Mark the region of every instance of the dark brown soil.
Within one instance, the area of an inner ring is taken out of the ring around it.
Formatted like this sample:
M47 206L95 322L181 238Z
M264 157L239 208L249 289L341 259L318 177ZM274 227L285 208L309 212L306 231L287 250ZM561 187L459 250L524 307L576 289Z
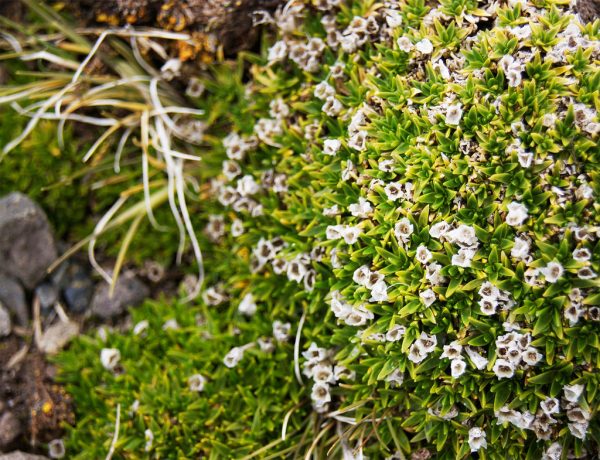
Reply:
M0 401L4 404L4 409L13 413L21 422L22 434L14 441L13 445L6 447L31 451L39 450L41 443L46 443L53 439L60 438L63 433L62 424L74 422L70 398L65 392L63 388L52 381L54 374L54 367L46 362L43 356L36 350L29 351L22 361L10 368L8 366L11 360L26 345L26 341L17 337L14 334L0 342Z

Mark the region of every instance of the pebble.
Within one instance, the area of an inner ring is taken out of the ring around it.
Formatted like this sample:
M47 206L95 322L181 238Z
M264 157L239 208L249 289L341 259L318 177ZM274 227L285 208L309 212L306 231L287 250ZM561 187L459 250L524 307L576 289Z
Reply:
M8 446L16 440L22 431L22 427L20 422L15 415L11 412L5 412L0 418L0 449Z
M29 313L24 290L18 281L11 277L0 273L0 301L8 310L12 312L21 326L26 327L29 321Z
M150 291L148 287L135 276L131 273L123 273L119 278L116 284L113 295L110 297L110 285L107 283L101 283L97 286L92 300L91 309L92 313L101 318L106 319L113 318L120 315L125 312L128 307L137 306L150 295Z
M0 303L0 337L5 337L10 335L12 328L12 324L8 310Z

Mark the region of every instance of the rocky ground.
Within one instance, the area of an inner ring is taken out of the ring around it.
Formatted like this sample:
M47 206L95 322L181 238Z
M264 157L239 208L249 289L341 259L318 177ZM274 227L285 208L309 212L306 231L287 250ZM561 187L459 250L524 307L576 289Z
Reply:
M56 241L45 214L39 206L22 193L12 193L0 199L0 452L11 452L0 456L0 460L33 459L42 457L18 452L14 449L47 454L54 458L61 458L62 424L72 422L73 416L70 398L54 381L55 369L48 358L55 354L83 330L101 323L116 327L124 327L127 309L140 303L146 298L175 285L174 276L166 276L162 267L150 263L141 270L127 270L122 273L111 297L108 284L95 278L86 258L79 256L72 257L56 267L49 274L48 269L68 247L65 243ZM99 259L109 267L110 261ZM50 442L50 452L45 451Z

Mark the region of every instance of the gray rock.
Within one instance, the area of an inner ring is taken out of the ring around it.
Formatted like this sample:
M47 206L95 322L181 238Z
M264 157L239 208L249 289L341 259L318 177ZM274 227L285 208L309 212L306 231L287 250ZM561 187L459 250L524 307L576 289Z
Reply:
M46 276L46 269L58 257L54 239L46 216L41 208L25 195L16 192L0 199L0 261L2 261L2 270L20 280L26 288L32 289Z
M75 313L82 313L88 309L94 290L94 284L90 277L88 272L85 268L78 264L73 264L67 269L66 279L64 283L63 296L69 310Z
M58 299L58 290L52 283L44 282L38 286L35 290L35 294L39 300L41 309L45 310L53 308Z
M8 446L15 441L22 431L22 427L20 422L15 415L10 412L5 412L0 418L0 448L4 448Z
M45 330L40 339L39 346L40 350L48 354L54 354L61 350L71 339L78 335L79 331L79 325L72 321L62 322L64 321L59 321L52 325Z
M20 451L15 451L10 453L4 454L0 454L0 460L49 460L48 457L27 453Z
M12 328L12 324L9 313L0 302L0 337L4 337L10 335Z
M150 292L148 287L138 279L135 275L128 273L124 273L118 278L112 298L110 295L110 286L106 283L101 283L97 286L92 299L91 309L92 313L104 319L113 318L123 313L127 307L138 305L149 296Z
M19 324L24 327L28 324L29 318L29 314L24 291L18 281L10 277L0 273L0 302L10 311L14 314Z

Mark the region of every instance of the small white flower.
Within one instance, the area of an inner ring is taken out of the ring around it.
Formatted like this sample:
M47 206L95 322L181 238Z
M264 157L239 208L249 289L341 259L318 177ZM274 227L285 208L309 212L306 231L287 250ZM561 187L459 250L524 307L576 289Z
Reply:
M335 383L336 379L332 366L328 364L320 363L315 366L312 369L313 378L315 382L331 383Z
M464 373L466 369L466 365L465 361L461 358L456 358L458 359L453 359L451 362L451 374L452 378L457 378L464 374Z
M543 454L541 460L560 460L562 456L562 450L563 452L562 446L557 442L553 442Z
M534 348L530 347L522 353L522 358L525 363L532 366L536 364L542 359L542 355Z
M330 84L325 81L323 81L316 85L314 91L314 96L322 100L326 100L332 97L336 94L335 90Z
M329 390L329 384L322 382L317 382L312 386L311 396L312 400L318 405L323 405L331 401L331 396Z
M188 382L189 390L195 392L202 392L204 389L206 382L206 378L200 374L194 374L188 378Z
M450 231L450 227L448 223L444 221L441 221L431 226L429 230L429 233L433 238L440 239L438 238L443 237Z
M353 274L353 281L358 284L364 286L366 286L368 282L371 271L367 265L363 265L355 270Z
M405 327L401 325L394 325L392 328L387 331L386 336L386 340L391 342L395 342L400 340L404 335L406 331Z
M302 356L309 362L319 362L325 359L326 355L326 351L324 348L318 347L313 341L307 350L302 352Z
M133 331L134 335L143 336L146 332L149 326L149 324L148 320L143 320L139 322L134 326Z
M429 335L424 332L422 332L417 340L421 345L426 353L431 353L435 348L437 344L437 337L434 335Z
M257 306L251 293L249 293L244 296L238 307L238 312L244 315L249 316L254 315L257 309Z
M517 259L523 260L528 257L530 249L530 245L528 241L519 237L515 237L513 248L511 250L511 256Z
M244 232L244 228L243 223L240 219L234 218L231 225L231 234L233 237L237 237L241 236Z
M544 413L545 414L549 416L556 414L560 412L560 407L558 399L549 397L540 403L540 407Z
M323 215L327 217L333 217L339 214L340 213L339 208L337 204L336 204L329 208L325 208L323 211Z
M397 43L400 50L406 53L408 53L413 49L413 45L411 41L408 37L404 36L403 36L399 38L398 37Z
M401 386L404 380L404 376L402 372L398 369L395 369L392 373L387 376L386 375L385 381L390 383L390 387L397 387Z
M100 360L103 367L108 370L112 371L116 368L119 363L121 356L120 351L115 348L102 348L100 355Z
M402 16L400 12L401 11L390 9L389 9L385 11L385 18L387 25L391 28L395 28L399 27L402 23Z
M228 368L232 368L236 366L240 362L244 355L245 349L244 347L234 347L228 352L224 358L223 362Z
M347 244L353 244L357 242L359 237L362 232L363 231L359 228L350 226L346 226L346 227L342 229L342 236L344 240Z
M425 305L426 306L428 307L436 301L437 299L433 290L431 289L427 289L427 290L420 292L419 296Z
M323 105L322 110L325 114L331 117L335 117L340 114L344 107L342 103L338 99L334 97L329 97Z
M387 302L388 300L387 285L384 280L380 280L372 286L371 291L371 297L369 301L374 302Z
M483 370L488 364L488 359L483 356L477 352L471 347L466 347L466 352L469 358L473 363L478 370Z
M344 226L340 225L331 225L326 228L326 238L329 240L334 240L342 238L342 232L344 228Z
M507 205L508 211L506 218L506 223L514 227L522 225L528 217L528 209L522 204L514 201Z
M482 314L490 316L495 314L498 303L495 299L484 298L478 301L480 308L480 310Z
M341 147L341 141L337 139L325 139L324 144L323 153L327 155L334 156L335 156L340 149Z
M365 150L366 146L367 131L359 130L350 137L348 141L348 146L356 150L361 151Z
M474 427L469 430L468 437L469 435L468 441L471 452L477 452L482 448L487 449L486 434L482 429L477 427Z
M257 343L259 346L260 350L266 353L270 353L274 351L275 350L275 346L273 343L272 339L268 338L259 338L257 339Z
M460 357L463 348L457 340L456 340L448 344L443 346L443 352L440 356L440 358L448 358L452 360Z
M59 459L64 457L66 453L66 450L62 439L55 439L50 441L48 445L48 454L50 458L55 459Z
M335 365L334 368L334 373L335 379L336 381L341 379L348 380L354 380L355 378L355 372L348 369L345 366L341 365Z
M452 242L469 247L475 246L478 241L473 227L463 224L460 225L460 226L451 231L446 234L447 239Z
M458 252L458 253L453 255L451 260L451 264L460 267L467 268L471 266L471 262L474 256L476 251L470 249L462 248Z
M414 230L414 228L412 224L408 218L402 218L395 224L394 228L394 232L397 239L400 242L406 243L409 239Z
M569 423L568 426L569 430L573 436L574 436L582 440L585 440L589 425L588 421L583 423Z
M432 254L425 245L421 245L417 248L416 253L416 257L419 262L423 264L425 264L431 260L432 256Z
M359 202L349 205L348 209L353 216L361 218L367 218L369 214L373 211L373 209L370 202L363 197L359 197Z
M251 175L246 175L238 180L236 189L238 193L242 196L246 196L256 194L260 189L259 185L254 179Z
M148 452L152 449L154 437L153 433L150 429L146 429L144 433L145 441L144 451Z
M399 199L404 197L404 194L402 190L402 185L398 182L391 182L384 187L384 191L389 201L395 201Z
M514 373L514 365L510 361L503 359L497 359L494 365L493 370L497 377L500 379L513 377Z
M173 318L166 320L162 327L162 329L166 331L169 330L175 330L179 329L179 325L176 319Z
M567 401L574 403L578 402L578 401L582 394L584 389L584 384L575 384L573 385L566 385L563 387L564 397Z
M590 260L592 255L590 250L588 248L582 247L584 248L578 248L574 250L572 254L575 261L581 262L585 262Z
M423 361L427 357L427 353L420 341L416 341L410 346L409 350L408 359L415 363L419 363Z
M541 272L544 276L546 281L550 283L555 283L562 275L564 271L563 266L559 263L554 261L547 264L547 266L541 269Z
M448 106L446 113L445 120L447 125L452 125L457 126L460 122L463 112L460 104L456 104Z
M286 56L288 51L287 44L282 40L275 42L269 49L267 58L270 65L271 64L283 60Z
M416 50L423 54L431 54L433 50L433 46L432 42L428 39L424 39L415 44Z
M273 331L273 335L276 340L280 342L283 342L288 340L291 328L291 324L288 322L283 324L280 320L275 320L272 327Z
M308 268L303 261L302 258L297 256L287 264L287 275L290 280L298 283L302 282L308 270Z

